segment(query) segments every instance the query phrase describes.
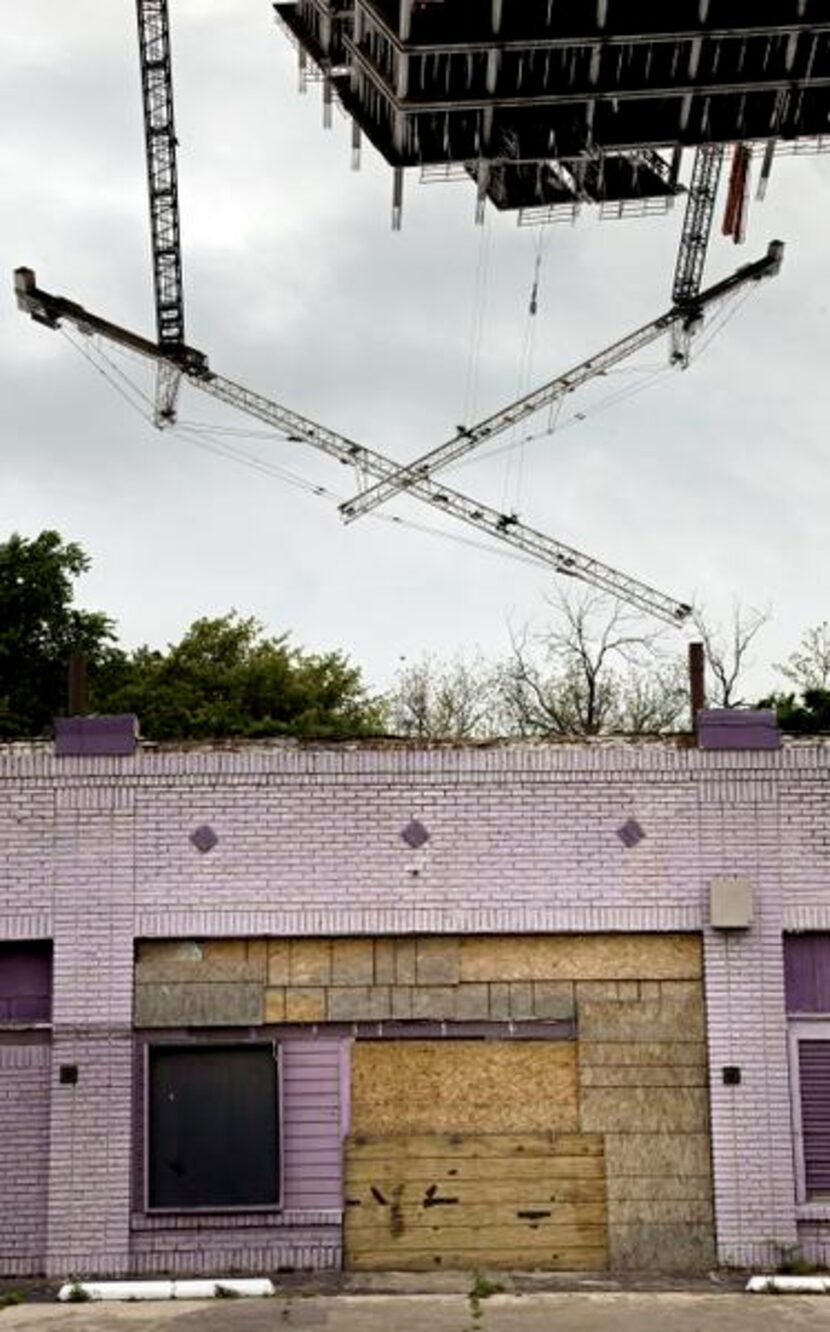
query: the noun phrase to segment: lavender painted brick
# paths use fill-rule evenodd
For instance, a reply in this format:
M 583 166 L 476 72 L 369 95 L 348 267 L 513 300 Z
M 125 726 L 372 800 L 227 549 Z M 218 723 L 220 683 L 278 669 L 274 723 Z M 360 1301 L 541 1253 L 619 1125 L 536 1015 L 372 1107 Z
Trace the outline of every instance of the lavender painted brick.
M 126 756 L 134 753 L 137 745 L 138 725 L 137 718 L 131 714 L 111 716 L 87 716 L 56 719 L 54 724 L 55 754 L 62 757 L 93 756 Z
M 0 1037 L 0 1178 L 3 1182 L 0 1191 L 0 1275 L 32 1276 L 43 1274 L 46 1263 L 47 1196 L 49 1161 L 49 1088 L 51 1053 L 48 1044 L 7 1044 Z

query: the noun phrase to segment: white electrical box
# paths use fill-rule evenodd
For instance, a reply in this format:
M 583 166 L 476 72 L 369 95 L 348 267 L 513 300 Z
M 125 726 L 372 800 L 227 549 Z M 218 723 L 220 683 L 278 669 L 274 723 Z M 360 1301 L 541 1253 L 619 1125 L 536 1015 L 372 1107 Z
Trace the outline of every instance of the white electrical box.
M 749 878 L 734 876 L 722 876 L 710 880 L 710 926 L 715 929 L 748 929 L 752 923 L 754 912 L 754 886 Z

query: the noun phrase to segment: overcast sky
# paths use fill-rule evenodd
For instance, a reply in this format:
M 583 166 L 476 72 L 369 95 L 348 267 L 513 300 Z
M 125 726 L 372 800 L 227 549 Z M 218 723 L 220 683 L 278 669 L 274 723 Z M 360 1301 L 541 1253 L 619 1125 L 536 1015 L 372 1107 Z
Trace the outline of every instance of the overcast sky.
M 65 340 L 17 314 L 10 293 L 12 268 L 28 263 L 43 286 L 152 337 L 154 329 L 135 15 L 131 0 L 29 0 L 5 7 L 0 76 L 0 252 L 4 273 L 0 311 L 0 537 L 52 527 L 85 546 L 95 564 L 79 589 L 81 602 L 112 614 L 127 645 L 174 641 L 194 618 L 237 608 L 312 649 L 344 647 L 378 687 L 387 684 L 401 658 L 505 650 L 508 622 L 541 624 L 554 578 L 538 568 L 410 527 L 368 518 L 345 528 L 333 502 L 205 450 L 222 441 L 345 496 L 356 490 L 356 477 L 301 445 L 230 435 L 159 433 Z M 367 145 L 360 173 L 350 171 L 350 128 L 342 115 L 324 132 L 319 85 L 298 96 L 296 54 L 273 22 L 270 0 L 171 0 L 188 340 L 208 353 L 213 369 L 403 461 L 516 395 L 613 341 L 667 308 L 681 215 L 608 223 L 587 211 L 576 225 L 524 230 L 491 210 L 486 228 L 475 228 L 473 186 L 424 184 L 407 174 L 403 232 L 390 232 L 391 172 Z M 560 426 L 578 411 L 586 417 L 550 438 L 454 468 L 446 480 L 680 599 L 702 602 L 715 617 L 727 617 L 734 601 L 774 612 L 758 647 L 758 688 L 775 678 L 765 665 L 787 655 L 807 627 L 827 618 L 830 556 L 829 156 L 778 159 L 765 204 L 753 204 L 746 246 L 715 237 L 707 280 L 761 255 L 772 236 L 788 242 L 783 274 L 753 291 L 687 373 L 650 377 L 666 357 L 662 344 L 562 412 Z M 187 389 L 181 419 L 228 429 L 260 429 Z M 430 510 L 406 500 L 391 509 L 413 523 L 441 526 Z M 539 314 L 529 321 L 528 299 L 541 246 Z M 150 369 L 118 362 L 142 390 L 152 391 Z M 600 411 L 601 398 L 639 386 L 641 390 Z

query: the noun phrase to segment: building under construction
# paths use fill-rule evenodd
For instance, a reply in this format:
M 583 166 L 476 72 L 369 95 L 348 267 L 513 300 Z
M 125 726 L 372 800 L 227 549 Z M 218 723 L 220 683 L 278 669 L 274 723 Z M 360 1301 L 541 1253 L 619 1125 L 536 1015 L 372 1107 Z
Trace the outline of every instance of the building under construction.
M 609 216 L 663 210 L 678 191 L 684 147 L 731 143 L 762 145 L 762 180 L 769 176 L 775 152 L 819 148 L 830 131 L 830 3 L 826 0 L 681 0 L 657 7 L 635 0 L 393 0 L 298 0 L 274 5 L 279 21 L 298 44 L 302 68 L 322 79 L 327 107 L 336 99 L 353 119 L 356 148 L 363 132 L 395 170 L 395 205 L 399 220 L 404 169 L 418 167 L 426 180 L 469 174 L 476 182 L 481 207 L 487 198 L 500 209 L 520 210 L 520 220 L 541 221 L 570 216 L 584 203 L 597 203 Z

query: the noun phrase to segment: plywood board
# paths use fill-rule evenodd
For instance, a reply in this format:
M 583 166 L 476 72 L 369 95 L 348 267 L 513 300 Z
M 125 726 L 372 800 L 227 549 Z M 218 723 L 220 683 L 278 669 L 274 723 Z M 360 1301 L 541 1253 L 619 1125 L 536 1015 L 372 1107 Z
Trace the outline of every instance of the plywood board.
M 579 1202 L 604 1204 L 606 1199 L 606 1185 L 600 1168 L 591 1178 L 549 1176 L 524 1180 L 483 1178 L 479 1179 L 453 1177 L 442 1180 L 410 1179 L 407 1183 L 405 1196 L 419 1198 L 419 1206 L 429 1197 L 459 1198 L 464 1205 L 495 1207 L 505 1203 L 515 1207 L 545 1207 L 551 1204 Z M 346 1205 L 350 1207 L 377 1204 L 379 1193 L 386 1198 L 384 1182 L 375 1175 L 370 1179 L 351 1178 L 347 1183 Z M 686 1195 L 676 1190 L 669 1197 L 682 1198 Z M 690 1193 L 689 1197 L 708 1196 Z M 684 1181 L 690 1185 L 696 1181 Z
M 415 1134 L 437 1132 L 518 1132 L 553 1129 L 572 1133 L 579 1129 L 576 1046 L 571 1042 L 385 1041 L 355 1043 L 352 1060 L 351 1123 L 354 1134 Z
M 380 1204 L 372 1194 L 364 1204 L 348 1198 L 350 1235 L 356 1244 L 360 1235 L 374 1235 L 389 1230 L 391 1218 L 410 1234 L 422 1229 L 430 1232 L 468 1228 L 476 1229 L 520 1226 L 535 1232 L 590 1225 L 605 1226 L 606 1209 L 604 1200 L 589 1202 L 561 1202 L 548 1199 L 490 1203 L 469 1203 L 463 1200 L 458 1191 L 444 1189 L 428 1195 L 423 1186 L 416 1191 L 406 1190 L 399 1202 L 376 1189 L 384 1200 Z M 690 1201 L 655 1204 L 642 1204 L 644 1208 L 659 1210 L 654 1216 L 632 1212 L 637 1205 L 627 1201 L 616 1204 L 621 1220 L 706 1220 L 711 1214 L 704 1203 Z M 691 1214 L 703 1208 L 703 1215 Z
M 537 1159 L 497 1158 L 476 1158 L 454 1161 L 443 1158 L 421 1158 L 408 1163 L 406 1177 L 430 1182 L 446 1180 L 509 1180 L 534 1181 L 540 1176 L 540 1163 Z M 604 1163 L 601 1157 L 576 1157 L 553 1159 L 544 1166 L 545 1177 L 551 1179 L 595 1179 L 604 1177 Z M 351 1184 L 360 1181 L 372 1182 L 379 1179 L 395 1182 L 401 1178 L 401 1163 L 394 1160 L 365 1162 L 351 1161 L 347 1159 L 347 1182 Z
M 509 1157 L 603 1156 L 603 1138 L 599 1135 L 542 1132 L 521 1134 L 484 1134 L 480 1133 L 389 1135 L 352 1134 L 347 1141 L 349 1160 L 380 1160 L 448 1157 L 452 1158 Z
M 705 1087 L 585 1087 L 582 1091 L 582 1122 L 587 1131 L 594 1132 L 622 1133 L 629 1129 L 635 1129 L 647 1134 L 687 1134 L 705 1131 L 708 1126 L 708 1095 Z
M 461 940 L 461 980 L 466 981 L 571 980 L 581 981 L 626 980 L 674 980 L 697 979 L 702 975 L 701 943 L 698 935 L 664 934 L 514 936 L 490 936 L 468 937 Z

